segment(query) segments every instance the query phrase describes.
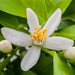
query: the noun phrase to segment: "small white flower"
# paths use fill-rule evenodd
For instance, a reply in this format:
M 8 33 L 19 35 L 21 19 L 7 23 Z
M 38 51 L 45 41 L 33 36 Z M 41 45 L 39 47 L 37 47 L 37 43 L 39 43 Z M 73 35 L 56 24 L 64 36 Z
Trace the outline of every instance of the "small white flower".
M 6 39 L 10 41 L 12 43 L 16 45 L 24 47 L 31 46 L 32 46 L 25 55 L 21 62 L 21 66 L 22 70 L 26 71 L 33 67 L 37 62 L 39 58 L 41 50 L 41 47 L 39 46 L 42 46 L 46 48 L 57 50 L 61 50 L 66 49 L 69 47 L 72 47 L 73 43 L 73 41 L 69 39 L 63 37 L 59 37 L 53 36 L 55 37 L 49 37 L 56 29 L 59 24 L 60 24 L 61 18 L 61 10 L 58 8 L 54 13 L 48 20 L 45 25 L 42 29 L 40 29 L 41 27 L 39 26 L 39 22 L 37 17 L 36 14 L 31 10 L 33 9 L 27 8 L 27 18 L 31 33 L 31 38 L 30 35 L 24 33 L 19 31 L 13 30 L 15 29 L 7 28 L 5 27 L 1 29 L 2 33 L 5 38 Z
M 7 40 L 3 40 L 1 41 L 0 42 L 0 51 L 6 53 L 10 53 L 12 51 L 12 47 L 11 43 Z
M 70 60 L 75 62 L 75 47 L 69 47 L 68 49 L 64 50 L 64 57 L 65 57 Z

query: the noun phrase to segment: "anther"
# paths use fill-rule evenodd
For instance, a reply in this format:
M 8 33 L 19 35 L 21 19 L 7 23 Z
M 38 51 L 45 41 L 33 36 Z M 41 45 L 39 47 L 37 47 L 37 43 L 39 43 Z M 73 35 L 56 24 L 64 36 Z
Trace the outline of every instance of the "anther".
M 37 30 L 37 27 L 35 27 L 35 30 Z
M 32 35 L 32 32 L 30 35 L 33 39 L 33 40 L 37 42 L 37 43 L 42 42 L 42 40 L 48 39 L 47 38 L 46 34 L 47 30 L 46 28 L 45 28 L 41 30 L 40 31 L 41 27 L 42 26 L 37 26 L 39 27 L 35 27 L 35 30 Z

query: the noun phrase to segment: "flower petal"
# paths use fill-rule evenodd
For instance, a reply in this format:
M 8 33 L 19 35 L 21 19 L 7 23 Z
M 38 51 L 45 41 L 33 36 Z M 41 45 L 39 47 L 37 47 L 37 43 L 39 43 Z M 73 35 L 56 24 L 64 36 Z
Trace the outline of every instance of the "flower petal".
M 64 51 L 64 57 L 71 60 L 71 61 L 75 62 L 75 47 L 71 47 L 67 49 Z
M 21 67 L 23 71 L 27 71 L 34 66 L 37 62 L 39 58 L 41 50 L 41 48 L 37 46 L 33 46 L 29 49 L 31 50 L 28 50 L 27 55 L 26 53 L 21 62 Z
M 34 12 L 34 11 L 31 10 L 33 9 L 27 8 L 27 18 L 30 29 L 31 33 L 32 32 L 36 29 L 34 28 L 39 26 L 39 22 L 37 16 Z
M 55 31 L 57 27 L 60 23 L 61 19 L 61 10 L 58 8 L 48 20 L 43 28 L 47 28 L 47 36 L 49 36 Z
M 49 48 L 50 49 L 59 50 L 63 50 L 73 46 L 73 42 L 74 44 L 73 40 L 68 39 L 63 37 L 51 37 L 47 39 L 44 43 L 43 47 Z
M 26 46 L 31 46 L 32 44 L 32 40 L 30 36 L 29 35 L 19 31 L 17 31 L 13 29 L 5 27 L 4 26 L 1 30 L 2 33 L 5 38 L 6 39 L 11 42 L 11 43 L 16 45 L 25 47 Z

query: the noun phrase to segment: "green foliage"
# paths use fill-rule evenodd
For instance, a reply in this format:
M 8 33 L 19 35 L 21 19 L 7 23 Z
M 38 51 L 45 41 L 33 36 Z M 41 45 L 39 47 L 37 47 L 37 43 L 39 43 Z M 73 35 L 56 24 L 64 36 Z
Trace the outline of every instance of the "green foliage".
M 3 40 L 4 40 L 4 38 L 1 33 L 1 28 L 3 27 L 7 27 L 15 29 L 19 31 L 26 32 L 24 33 L 30 34 L 28 30 L 24 29 L 26 28 L 29 29 L 27 22 L 26 11 L 27 8 L 31 8 L 37 15 L 39 19 L 40 23 L 42 26 L 43 28 L 43 26 L 48 19 L 53 13 L 57 8 L 60 8 L 62 12 L 63 15 L 62 20 L 58 28 L 58 29 L 53 35 L 61 36 L 69 38 L 73 40 L 75 40 L 75 7 L 74 9 L 75 5 L 75 0 L 0 0 L 0 41 Z M 54 50 L 53 52 L 49 51 L 49 49 L 42 48 L 43 50 L 41 51 L 43 51 L 40 56 L 40 58 L 37 64 L 32 68 L 28 71 L 22 71 L 20 65 L 21 61 L 20 59 L 20 55 L 16 57 L 18 57 L 19 58 L 15 60 L 15 61 L 11 63 L 10 60 L 12 56 L 16 54 L 16 52 L 14 48 L 13 53 L 12 51 L 11 56 L 7 57 L 7 54 L 1 53 L 0 51 L 0 60 L 3 56 L 5 59 L 1 64 L 0 62 L 0 75 L 74 75 L 75 67 L 73 64 L 71 67 L 71 64 L 67 62 L 67 60 L 62 57 L 58 52 L 57 54 Z M 3 70 L 6 66 L 7 70 L 5 71 Z M 17 48 L 20 49 L 20 53 L 22 51 L 21 48 Z M 15 46 L 12 47 L 15 48 L 17 47 Z M 24 49 L 23 51 L 26 49 L 22 48 Z
M 1 24 L 6 27 L 15 28 L 16 30 L 16 26 L 17 28 L 19 24 L 18 23 L 17 17 L 12 15 L 10 15 L 1 11 L 0 12 L 0 24 Z
M 74 23 L 75 25 L 75 23 L 69 20 L 62 20 L 59 26 L 58 25 L 58 30 L 61 30 L 67 28 L 68 26 L 72 26 Z
M 69 19 L 75 22 L 75 8 L 74 10 L 75 4 L 75 0 L 72 0 L 71 4 L 70 5 L 66 11 L 63 16 L 65 20 L 66 19 Z
M 40 20 L 40 22 L 44 24 L 54 11 L 58 8 L 60 8 L 62 11 L 63 13 L 65 11 L 69 4 L 70 4 L 71 0 L 63 0 L 65 1 L 57 0 L 58 1 L 54 0 L 50 1 L 51 0 L 15 0 L 17 1 L 13 0 L 9 1 L 11 0 L 3 0 L 1 1 L 0 2 L 0 10 L 1 10 L 8 13 L 18 16 L 26 18 L 26 8 L 32 8 L 38 16 Z
M 38 62 L 31 70 L 35 72 L 39 75 L 53 75 L 53 64 L 52 57 L 49 55 L 42 52 L 40 58 Z
M 22 4 L 20 0 L 0 0 L 0 10 L 1 10 L 8 13 L 19 16 L 24 17 L 25 17 L 25 8 L 23 4 Z
M 65 37 L 69 38 L 73 40 L 75 40 L 75 25 L 73 25 L 69 27 L 65 29 L 64 29 L 58 33 L 56 33 L 56 35 Z
M 53 62 L 54 68 L 53 66 L 54 71 L 54 75 L 74 75 L 74 74 L 71 67 L 70 67 L 69 63 L 66 62 L 68 61 L 66 61 L 61 57 L 62 56 L 57 53 L 55 53 Z
M 63 11 L 61 12 L 64 13 L 67 7 L 68 7 L 72 0 L 45 0 L 46 2 L 48 14 L 49 16 L 58 8 L 59 8 Z

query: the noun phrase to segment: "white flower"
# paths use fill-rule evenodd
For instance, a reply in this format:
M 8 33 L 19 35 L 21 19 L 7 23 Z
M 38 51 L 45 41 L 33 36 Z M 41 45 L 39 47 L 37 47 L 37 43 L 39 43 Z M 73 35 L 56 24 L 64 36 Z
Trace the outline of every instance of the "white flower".
M 64 50 L 64 57 L 70 60 L 75 62 L 75 47 L 69 47 L 68 49 Z
M 12 51 L 12 47 L 11 43 L 7 40 L 3 40 L 1 41 L 0 42 L 0 51 L 6 53 L 10 53 Z
M 8 40 L 13 44 L 24 47 L 31 46 L 32 46 L 25 55 L 21 62 L 21 66 L 22 70 L 26 71 L 33 67 L 37 62 L 39 58 L 41 50 L 41 47 L 40 46 L 50 49 L 59 50 L 67 49 L 68 47 L 72 47 L 73 43 L 73 41 L 69 39 L 63 37 L 59 37 L 53 36 L 55 37 L 49 37 L 56 29 L 59 24 L 60 24 L 61 18 L 61 10 L 58 8 L 54 13 L 48 20 L 45 25 L 42 29 L 40 29 L 41 27 L 39 26 L 39 22 L 37 17 L 35 13 L 29 8 L 27 8 L 27 18 L 31 33 L 31 36 L 22 32 L 14 30 L 15 29 L 7 28 L 5 27 L 1 29 L 2 33 L 5 38 L 6 39 Z

